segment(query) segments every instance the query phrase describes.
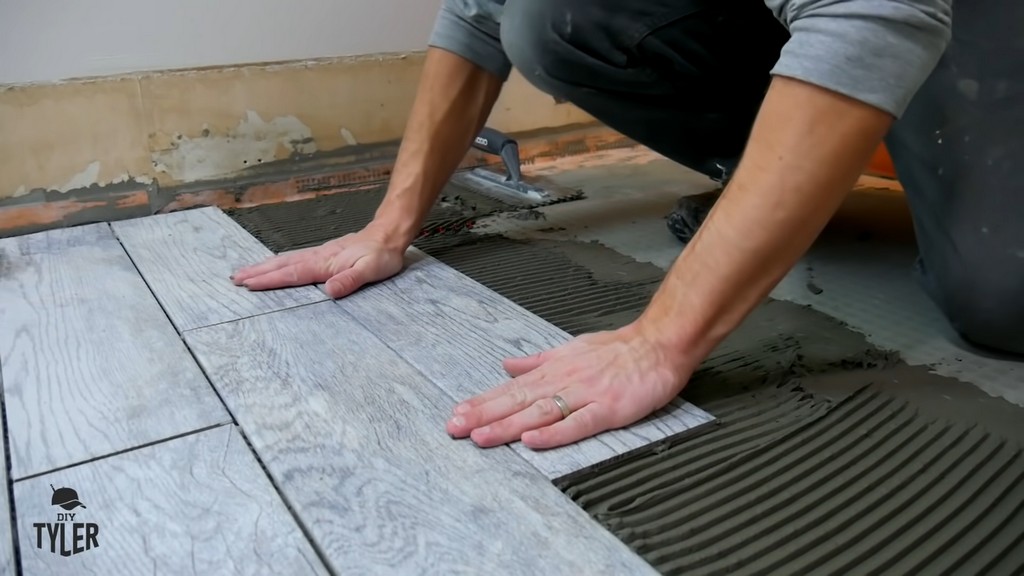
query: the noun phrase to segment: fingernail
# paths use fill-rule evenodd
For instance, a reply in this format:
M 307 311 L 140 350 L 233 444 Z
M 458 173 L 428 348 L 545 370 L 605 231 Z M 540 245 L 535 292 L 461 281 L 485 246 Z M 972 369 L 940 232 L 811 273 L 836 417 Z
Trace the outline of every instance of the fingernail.
M 468 411 L 469 411 L 470 408 L 468 404 L 463 403 L 456 406 L 454 410 L 456 414 L 463 414 Z
M 460 427 L 465 425 L 465 419 L 460 416 L 456 416 L 451 419 L 451 423 L 455 426 Z

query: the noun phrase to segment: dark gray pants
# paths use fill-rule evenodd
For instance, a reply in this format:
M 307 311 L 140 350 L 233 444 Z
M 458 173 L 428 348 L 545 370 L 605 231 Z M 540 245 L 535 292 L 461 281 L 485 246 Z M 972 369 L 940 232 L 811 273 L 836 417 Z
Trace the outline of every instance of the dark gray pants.
M 995 0 L 973 0 L 955 2 L 953 39 L 940 63 L 886 140 L 911 207 L 920 254 L 917 268 L 923 286 L 965 340 L 982 347 L 1024 354 L 1024 105 L 1024 3 Z M 506 3 L 501 30 L 503 47 L 516 68 L 539 89 L 577 105 L 613 129 L 686 166 L 721 181 L 736 164 L 770 80 L 769 73 L 789 35 L 760 0 L 640 0 L 633 2 L 606 0 L 512 0 Z

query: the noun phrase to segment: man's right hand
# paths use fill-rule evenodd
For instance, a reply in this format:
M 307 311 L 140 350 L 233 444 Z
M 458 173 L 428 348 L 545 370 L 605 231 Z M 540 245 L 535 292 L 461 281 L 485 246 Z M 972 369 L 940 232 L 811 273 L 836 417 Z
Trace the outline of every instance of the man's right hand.
M 327 242 L 319 246 L 280 254 L 261 263 L 239 269 L 231 278 L 235 284 L 253 290 L 264 290 L 323 283 L 329 297 L 336 298 L 347 296 L 366 284 L 384 280 L 402 271 L 404 252 L 400 245 L 388 241 L 387 235 L 372 228 L 372 224 L 365 229 Z

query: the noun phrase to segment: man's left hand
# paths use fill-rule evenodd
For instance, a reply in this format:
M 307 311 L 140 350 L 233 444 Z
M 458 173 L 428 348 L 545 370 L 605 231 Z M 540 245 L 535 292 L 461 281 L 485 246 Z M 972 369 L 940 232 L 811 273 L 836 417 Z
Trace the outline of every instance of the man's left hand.
M 682 360 L 683 354 L 668 351 L 633 324 L 618 330 L 582 335 L 558 347 L 531 356 L 504 360 L 504 368 L 512 379 L 455 407 L 454 414 L 447 424 L 448 433 L 457 438 L 469 437 L 481 447 L 496 446 L 520 440 L 527 446 L 536 449 L 552 448 L 572 443 L 605 431 L 630 425 L 664 406 L 683 389 L 694 367 Z M 570 413 L 566 418 L 553 398 L 557 395 L 563 399 Z

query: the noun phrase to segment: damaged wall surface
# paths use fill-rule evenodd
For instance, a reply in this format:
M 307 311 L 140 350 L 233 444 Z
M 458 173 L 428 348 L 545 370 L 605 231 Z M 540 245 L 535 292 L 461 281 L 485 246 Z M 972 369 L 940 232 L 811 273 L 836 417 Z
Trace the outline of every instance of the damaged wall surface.
M 0 59 L 0 208 L 11 201 L 23 203 L 85 190 L 93 197 L 97 189 L 125 184 L 141 189 L 153 184 L 166 187 L 228 178 L 277 162 L 293 162 L 359 145 L 395 142 L 402 136 L 423 63 L 424 50 L 441 0 L 354 0 L 343 2 L 308 0 L 279 4 L 227 0 L 213 4 L 191 0 L 168 4 L 144 0 L 108 0 L 59 8 L 23 0 L 0 0 L 0 54 L 17 56 Z M 589 122 L 590 117 L 570 105 L 559 105 L 514 74 L 489 123 L 500 130 L 517 132 Z
M 0 207 L 7 200 L 47 195 L 123 183 L 172 186 L 236 177 L 257 168 L 273 170 L 274 163 L 293 163 L 359 146 L 393 142 L 401 138 L 422 69 L 424 52 L 326 59 L 270 65 L 239 66 L 122 76 L 48 84 L 0 87 Z M 506 132 L 521 132 L 590 122 L 592 118 L 571 105 L 557 104 L 515 73 L 506 85 L 488 124 Z

